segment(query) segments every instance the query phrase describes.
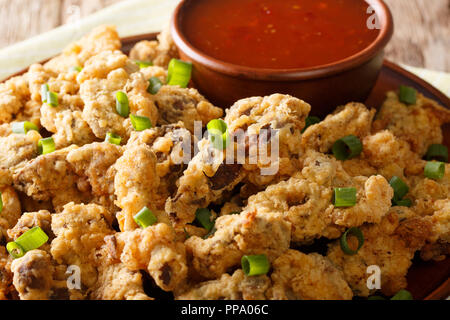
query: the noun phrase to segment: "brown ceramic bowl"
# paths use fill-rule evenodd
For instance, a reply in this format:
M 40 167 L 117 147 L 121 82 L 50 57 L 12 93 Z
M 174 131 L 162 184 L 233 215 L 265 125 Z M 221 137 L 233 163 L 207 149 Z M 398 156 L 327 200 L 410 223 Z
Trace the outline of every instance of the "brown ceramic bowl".
M 190 5 L 194 0 L 183 0 L 176 9 L 171 24 L 171 32 L 182 59 L 193 63 L 193 70 L 192 79 L 196 88 L 210 100 L 217 105 L 226 108 L 239 99 L 254 96 L 263 96 L 275 93 L 289 94 L 307 101 L 313 106 L 312 113 L 318 115 L 324 115 L 334 110 L 336 106 L 352 101 L 365 101 L 374 85 L 382 66 L 384 55 L 384 49 L 391 38 L 393 33 L 393 20 L 390 10 L 382 0 L 367 0 L 377 13 L 381 26 L 380 34 L 373 43 L 362 51 L 352 56 L 334 63 L 318 67 L 297 69 L 263 69 L 240 66 L 220 61 L 205 54 L 191 45 L 182 28 L 182 20 L 186 12 L 190 9 Z

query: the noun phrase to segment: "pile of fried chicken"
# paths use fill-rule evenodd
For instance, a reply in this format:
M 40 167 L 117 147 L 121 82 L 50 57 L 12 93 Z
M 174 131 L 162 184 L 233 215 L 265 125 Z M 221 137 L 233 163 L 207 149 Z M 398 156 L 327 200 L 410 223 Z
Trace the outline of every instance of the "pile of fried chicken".
M 121 51 L 121 41 L 114 27 L 102 26 L 66 48 L 62 54 L 43 64 L 32 65 L 26 73 L 0 84 L 0 189 L 3 206 L 0 216 L 0 299 L 154 299 L 155 290 L 167 291 L 176 299 L 347 299 L 371 296 L 376 290 L 367 287 L 367 267 L 374 264 L 381 269 L 381 293 L 389 297 L 407 286 L 406 276 L 415 255 L 424 260 L 443 260 L 450 252 L 450 165 L 445 163 L 445 175 L 440 179 L 431 179 L 424 176 L 424 156 L 431 145 L 443 143 L 442 125 L 450 121 L 450 111 L 420 94 L 413 105 L 402 104 L 397 92 L 390 92 L 378 113 L 358 102 L 339 107 L 322 121 L 303 130 L 312 106 L 293 96 L 277 94 L 240 100 L 224 112 L 209 102 L 194 88 L 165 85 L 155 94 L 148 93 L 149 78 L 156 77 L 166 84 L 169 62 L 178 55 L 169 33 L 165 31 L 154 41 L 139 42 L 128 56 Z M 231 134 L 240 129 L 257 139 L 261 129 L 276 129 L 279 137 L 279 171 L 273 175 L 261 175 L 262 163 L 229 164 L 205 161 L 209 143 L 207 137 L 197 141 L 194 136 L 194 121 L 201 121 L 204 127 L 210 120 L 223 118 Z M 5 246 L 36 226 L 49 236 L 47 243 L 15 260 Z M 128 94 L 130 113 L 150 118 L 154 127 L 136 132 L 130 120 L 119 115 L 116 110 L 115 93 L 120 90 Z M 359 156 L 345 161 L 338 160 L 329 152 L 336 141 L 350 134 L 358 137 L 364 148 Z M 262 255 L 267 256 L 271 267 L 267 275 L 247 276 L 240 265 L 243 255 Z M 345 254 L 340 245 L 340 237 L 351 227 L 358 227 L 364 236 L 364 244 L 355 255 Z M 410 207 L 393 205 L 394 192 L 389 182 L 396 175 L 409 186 Z M 333 189 L 353 186 L 357 191 L 357 204 L 351 207 L 333 206 Z M 143 229 L 133 218 L 144 207 L 150 208 L 159 222 Z M 209 208 L 215 228 L 210 232 L 195 222 L 198 208 Z M 81 269 L 81 286 L 75 289 L 66 284 L 70 265 Z M 56 107 L 42 102 L 41 87 L 45 84 L 58 95 L 59 103 Z M 199 147 L 189 163 L 180 163 L 185 140 Z M 40 155 L 38 141 L 53 136 L 56 148 L 54 152 Z M 12 131 L 12 124 L 24 121 L 34 123 L 39 129 L 20 134 Z M 304 250 L 325 239 L 328 248 L 321 253 Z M 108 132 L 114 132 L 122 138 L 121 146 L 105 141 Z M 140 68 L 135 60 L 153 62 L 152 66 Z M 354 245 L 355 237 L 348 237 L 349 245 Z

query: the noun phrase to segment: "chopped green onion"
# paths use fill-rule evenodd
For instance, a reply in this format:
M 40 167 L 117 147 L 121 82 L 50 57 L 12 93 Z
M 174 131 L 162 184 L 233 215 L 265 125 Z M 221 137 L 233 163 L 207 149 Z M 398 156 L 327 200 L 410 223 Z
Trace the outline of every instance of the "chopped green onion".
M 305 126 L 301 133 L 304 133 L 308 127 L 309 127 L 320 122 L 321 121 L 320 118 L 313 116 L 309 116 L 311 117 L 307 117 L 305 121 Z
M 410 199 L 405 198 L 405 199 L 398 200 L 394 200 L 393 203 L 396 206 L 411 207 L 412 205 L 412 200 Z
M 428 161 L 425 167 L 424 173 L 426 177 L 431 179 L 438 180 L 443 178 L 445 173 L 445 163 L 441 162 L 432 161 Z
M 203 228 L 205 228 L 208 232 L 212 230 L 215 224 L 213 220 L 212 222 L 211 212 L 207 209 L 203 208 L 199 209 L 197 209 L 196 214 L 196 219 L 200 224 Z
M 336 159 L 341 160 L 346 160 L 354 158 L 360 155 L 363 149 L 363 146 L 359 138 L 353 135 L 350 135 L 336 141 L 332 147 L 332 151 Z
M 434 160 L 442 162 L 448 162 L 448 148 L 445 146 L 441 144 L 434 144 L 429 147 L 425 157 L 425 159 L 429 161 Z
M 53 107 L 57 107 L 59 105 L 58 98 L 58 94 L 54 92 L 49 91 L 48 93 L 47 91 L 47 99 L 46 103 L 51 106 Z
M 75 66 L 71 68 L 71 71 L 80 72 L 82 71 L 82 67 L 76 66 Z
M 125 118 L 129 116 L 130 111 L 129 106 L 129 102 L 127 94 L 121 91 L 118 91 L 116 94 L 116 109 L 119 115 L 120 115 Z
M 391 298 L 391 300 L 413 300 L 413 296 L 412 295 L 409 291 L 402 289 Z
M 142 228 L 146 228 L 150 226 L 155 224 L 157 221 L 157 219 L 153 212 L 151 211 L 146 207 L 144 207 L 141 211 L 137 213 L 134 217 L 135 222 Z
M 12 124 L 12 129 L 13 133 L 20 134 L 25 134 L 27 133 L 31 130 L 39 131 L 39 129 L 34 123 L 27 121 L 23 121 L 25 122 L 16 122 Z
M 162 81 L 159 78 L 155 77 L 151 77 L 149 80 L 149 85 L 147 89 L 147 91 L 151 94 L 157 94 L 163 85 Z
M 219 119 L 214 119 L 216 120 L 211 120 L 207 125 L 208 135 L 209 133 L 209 139 L 215 148 L 222 150 L 226 149 L 230 141 L 228 131 L 227 125 L 223 120 Z
M 386 300 L 386 299 L 380 296 L 372 296 L 368 297 L 368 300 Z
M 21 246 L 14 242 L 8 242 L 6 248 L 7 250 L 14 259 L 20 258 L 24 256 L 25 254 L 25 252 Z
M 168 85 L 178 85 L 182 88 L 186 88 L 191 78 L 192 68 L 192 63 L 186 62 L 176 59 L 172 59 L 169 64 L 168 71 Z
M 136 131 L 144 131 L 144 130 L 152 128 L 152 124 L 150 119 L 149 118 L 144 116 L 130 115 L 130 118 L 133 126 Z
M 149 61 L 135 60 L 135 62 L 139 67 L 141 69 L 146 68 L 154 65 L 153 64 L 151 61 Z
M 394 201 L 402 200 L 404 196 L 408 193 L 409 189 L 408 185 L 401 179 L 397 176 L 393 176 L 389 182 L 394 191 Z
M 404 103 L 407 104 L 415 104 L 417 99 L 417 91 L 413 88 L 406 86 L 400 86 L 399 93 L 399 100 Z
M 356 205 L 357 201 L 357 192 L 356 188 L 335 188 L 334 191 L 334 199 L 333 203 L 335 207 L 351 207 Z
M 49 238 L 48 237 L 46 233 L 39 227 L 38 226 L 29 230 L 16 239 L 15 243 L 19 245 L 25 252 L 36 249 L 40 247 L 47 242 Z
M 47 101 L 47 96 L 49 91 L 49 87 L 48 84 L 43 84 L 41 87 L 40 93 L 41 95 L 41 99 L 42 103 L 46 103 Z
M 359 228 L 355 227 L 353 227 L 349 229 L 341 236 L 340 242 L 341 248 L 344 253 L 348 255 L 354 255 L 360 250 L 364 243 L 364 237 L 362 232 Z M 349 234 L 354 236 L 357 238 L 359 245 L 358 243 L 358 248 L 355 250 L 350 249 L 350 248 L 347 241 L 347 237 Z
M 108 142 L 112 144 L 119 145 L 121 144 L 121 139 L 122 139 L 119 135 L 110 132 L 106 134 L 106 137 L 105 141 Z
M 241 262 L 242 268 L 246 276 L 253 276 L 264 275 L 268 273 L 270 269 L 270 263 L 266 255 L 264 254 L 262 255 L 255 255 L 243 256 L 241 260 Z
M 0 191 L 0 213 L 1 213 L 3 209 L 3 205 L 2 194 Z
M 48 138 L 40 139 L 38 143 L 38 145 L 39 153 L 42 155 L 48 154 L 53 152 L 56 150 L 55 143 L 52 137 L 50 137 Z

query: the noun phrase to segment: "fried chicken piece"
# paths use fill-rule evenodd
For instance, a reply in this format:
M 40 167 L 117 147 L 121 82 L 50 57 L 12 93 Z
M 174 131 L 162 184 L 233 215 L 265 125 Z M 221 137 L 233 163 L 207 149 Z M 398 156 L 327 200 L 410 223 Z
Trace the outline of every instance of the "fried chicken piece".
M 132 231 L 121 232 L 105 238 L 107 250 L 112 259 L 120 260 L 128 269 L 134 271 L 143 270 L 147 270 L 159 287 L 166 291 L 171 291 L 182 285 L 186 279 L 187 275 L 186 257 L 184 244 L 176 241 L 176 235 L 172 227 L 164 223 L 160 223 L 143 229 L 136 229 Z
M 298 170 L 300 165 L 298 157 L 301 152 L 299 143 L 301 131 L 305 124 L 305 119 L 310 110 L 310 106 L 305 102 L 287 95 L 276 94 L 268 97 L 257 97 L 241 100 L 229 109 L 225 118 L 232 141 L 225 151 L 217 150 L 207 138 L 198 143 L 199 153 L 192 159 L 183 175 L 178 182 L 178 190 L 175 197 L 168 199 L 166 209 L 176 226 L 181 226 L 194 220 L 196 209 L 206 207 L 211 203 L 221 199 L 224 193 L 233 189 L 237 184 L 247 178 L 254 186 L 264 187 L 272 183 L 288 178 Z M 271 154 L 271 147 L 266 149 L 269 159 L 260 159 L 265 155 L 261 153 L 259 159 L 251 158 L 256 155 L 248 150 L 257 147 L 263 133 L 262 129 L 266 130 L 267 136 L 271 142 L 275 139 L 279 139 L 278 153 Z M 230 154 L 236 153 L 240 154 L 245 153 L 243 159 L 231 159 Z M 270 129 L 277 130 L 274 134 Z M 242 141 L 235 141 L 234 137 Z
M 24 76 L 18 76 L 11 79 L 5 82 L 0 84 L 0 124 L 8 123 L 14 120 L 19 113 L 24 109 L 29 97 L 29 92 L 27 80 Z
M 178 58 L 178 52 L 170 33 L 170 29 L 167 27 L 157 37 L 158 41 L 142 41 L 137 43 L 132 49 L 130 53 L 130 58 L 136 60 L 147 61 L 152 62 L 155 66 L 159 66 L 163 67 L 167 69 L 169 63 L 172 58 Z
M 46 210 L 42 210 L 37 212 L 27 212 L 22 215 L 15 225 L 15 226 L 8 230 L 8 235 L 11 239 L 15 240 L 23 234 L 29 230 L 35 227 L 39 227 L 46 233 L 49 238 L 49 243 L 55 237 L 51 228 L 52 218 L 50 212 Z
M 240 268 L 234 272 L 232 276 L 225 273 L 219 279 L 203 282 L 189 289 L 188 291 L 176 296 L 176 300 L 266 300 L 266 292 L 269 288 L 271 284 L 270 280 L 266 275 L 247 277 Z
M 270 298 L 276 300 L 352 300 L 353 294 L 345 279 L 343 272 L 338 269 L 326 258 L 316 253 L 312 253 L 307 255 L 295 250 L 289 250 L 273 262 L 273 271 L 271 275 L 273 286 L 270 291 Z
M 156 157 L 149 146 L 143 144 L 139 144 L 126 149 L 122 157 L 118 159 L 115 165 L 116 172 L 114 183 L 115 194 L 117 197 L 117 205 L 123 210 L 116 216 L 119 222 L 120 230 L 127 231 L 139 228 L 133 218 L 145 205 L 151 210 L 156 210 L 154 200 L 158 199 L 158 189 L 160 181 L 156 171 Z
M 71 164 L 66 161 L 68 153 L 77 148 L 73 146 L 52 153 L 40 156 L 35 159 L 30 161 L 14 172 L 13 178 L 15 188 L 20 191 L 24 192 L 29 196 L 36 200 L 52 200 L 54 206 L 57 211 L 64 205 L 70 202 L 84 203 L 89 202 L 90 194 L 81 192 L 77 187 L 79 178 L 75 173 Z
M 397 93 L 392 91 L 387 93 L 387 99 L 383 104 L 373 124 L 373 131 L 375 132 L 386 129 L 390 131 L 397 137 L 405 141 L 409 144 L 412 151 L 422 156 L 427 152 L 428 148 L 431 144 L 440 144 L 443 140 L 443 136 L 441 126 L 446 123 L 450 122 L 450 110 L 441 106 L 436 102 L 418 93 L 415 105 L 406 105 L 400 101 Z
M 214 106 L 203 97 L 196 89 L 190 88 L 183 88 L 167 85 L 162 87 L 155 96 L 155 104 L 157 105 L 160 115 L 158 124 L 163 125 L 175 123 L 182 121 L 188 130 L 192 133 L 194 133 L 194 121 L 201 121 L 202 127 L 206 126 L 209 121 L 222 117 L 223 113 L 222 109 Z
M 149 146 L 156 157 L 156 173 L 160 181 L 156 196 L 153 200 L 153 205 L 160 210 L 164 210 L 164 206 L 167 199 L 175 194 L 176 190 L 176 182 L 183 173 L 194 152 L 194 145 L 196 141 L 195 137 L 185 128 L 183 122 L 178 122 L 177 124 L 167 125 L 146 130 L 139 132 L 133 132 L 126 147 L 127 148 L 141 144 Z
M 10 258 L 6 249 L 4 246 L 0 246 L 0 300 L 9 300 L 13 298 L 14 292 L 14 288 L 12 284 L 13 280 L 13 275 L 11 271 L 11 265 L 12 259 Z
M 8 239 L 7 234 L 7 230 L 15 225 L 19 219 L 22 213 L 20 201 L 18 196 L 13 187 L 5 187 L 0 189 L 0 196 L 2 201 L 3 207 L 0 213 L 0 241 L 4 238 Z
M 12 134 L 6 137 L 0 137 L 0 145 L 2 146 L 0 149 L 0 167 L 4 169 L 9 169 L 22 164 L 24 162 L 32 159 L 39 155 L 38 150 L 38 141 L 42 138 L 40 134 L 36 131 L 32 130 L 25 134 Z
M 99 196 L 104 195 L 112 195 L 114 192 L 114 178 L 116 174 L 116 169 L 114 165 L 118 159 L 123 155 L 123 148 L 119 146 L 106 142 L 102 143 L 94 143 L 75 149 L 68 153 L 67 160 L 73 167 L 75 172 L 78 176 L 86 178 L 91 187 L 92 193 Z
M 140 69 L 140 71 L 144 76 L 145 80 L 149 81 L 148 80 L 153 77 L 157 77 L 163 84 L 168 82 L 167 81 L 168 75 L 168 71 L 165 69 L 161 67 L 157 66 L 151 66 L 146 68 Z
M 289 222 L 283 220 L 282 216 L 275 213 L 268 215 L 257 214 L 256 212 L 245 211 L 239 215 L 229 215 L 219 217 L 216 221 L 215 228 L 217 229 L 213 236 L 206 239 L 202 239 L 196 236 L 190 237 L 185 243 L 187 251 L 192 257 L 192 266 L 197 274 L 206 279 L 215 279 L 219 277 L 228 270 L 240 264 L 242 256 L 248 254 L 266 254 L 271 262 L 275 259 L 289 248 L 291 235 L 291 226 Z
M 139 271 L 130 271 L 124 264 L 120 263 L 118 264 L 113 264 L 100 267 L 98 271 L 98 278 L 97 282 L 93 288 L 91 288 L 90 299 L 93 300 L 153 300 L 144 293 L 142 280 L 142 276 Z
M 130 118 L 123 118 L 116 110 L 116 92 L 121 91 L 127 94 L 129 102 L 130 113 L 136 115 L 148 117 L 154 125 L 158 119 L 158 111 L 152 99 L 151 95 L 147 92 L 148 82 L 139 71 L 138 66 L 119 51 L 112 52 L 106 51 L 94 57 L 88 61 L 85 67 L 78 77 L 78 81 L 81 85 L 80 92 L 81 97 L 85 105 L 82 116 L 89 125 L 97 138 L 104 139 L 108 132 L 116 133 L 122 137 L 122 141 L 126 142 L 130 134 L 133 130 Z
M 104 243 L 104 237 L 114 233 L 111 225 L 113 217 L 105 208 L 94 204 L 84 205 L 77 205 L 72 202 L 64 206 L 64 210 L 61 213 L 52 215 L 52 229 L 56 237 L 51 244 L 51 254 L 58 264 L 71 265 L 77 265 L 81 270 L 81 283 L 88 288 L 94 286 L 97 281 L 97 267 L 99 263 L 97 254 Z
M 373 291 L 368 289 L 366 282 L 370 274 L 367 273 L 367 268 L 372 265 L 378 266 L 381 270 L 381 292 L 389 297 L 407 286 L 406 276 L 415 252 L 421 248 L 429 237 L 431 232 L 431 225 L 428 219 L 413 218 L 404 220 L 399 223 L 399 218 L 394 208 L 379 224 L 366 225 L 360 228 L 364 236 L 364 244 L 360 250 L 354 255 L 348 255 L 343 252 L 338 241 L 330 244 L 327 257 L 343 271 L 345 279 L 352 289 L 355 295 L 365 297 L 369 296 Z M 348 241 L 350 248 L 356 247 L 356 239 L 349 236 Z
M 119 50 L 121 47 L 121 43 L 120 38 L 114 26 L 103 25 L 95 28 L 88 34 L 78 41 L 70 44 L 65 49 L 62 54 L 52 59 L 44 65 L 45 68 L 55 73 L 63 73 L 69 71 L 70 68 L 75 67 L 83 67 L 89 58 L 101 53 L 101 52 Z
M 302 136 L 302 146 L 305 148 L 310 148 L 317 151 L 324 152 L 328 152 L 336 141 L 348 135 L 354 135 L 361 139 L 368 135 L 370 132 L 371 126 L 376 110 L 374 109 L 369 110 L 362 103 L 349 103 L 347 105 L 337 108 L 334 113 L 329 115 L 320 123 L 308 127 Z

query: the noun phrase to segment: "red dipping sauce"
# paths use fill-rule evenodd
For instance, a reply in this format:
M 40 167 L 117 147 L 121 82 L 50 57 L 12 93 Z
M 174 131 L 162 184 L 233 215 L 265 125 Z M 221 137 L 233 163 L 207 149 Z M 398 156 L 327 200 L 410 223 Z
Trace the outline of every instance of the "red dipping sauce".
M 191 0 L 191 6 L 182 22 L 184 33 L 193 46 L 208 55 L 219 60 L 242 66 L 272 69 L 294 69 L 314 67 L 332 63 L 354 55 L 370 45 L 378 36 L 380 30 L 368 28 L 367 23 L 370 16 L 367 12 L 369 4 L 362 0 Z

